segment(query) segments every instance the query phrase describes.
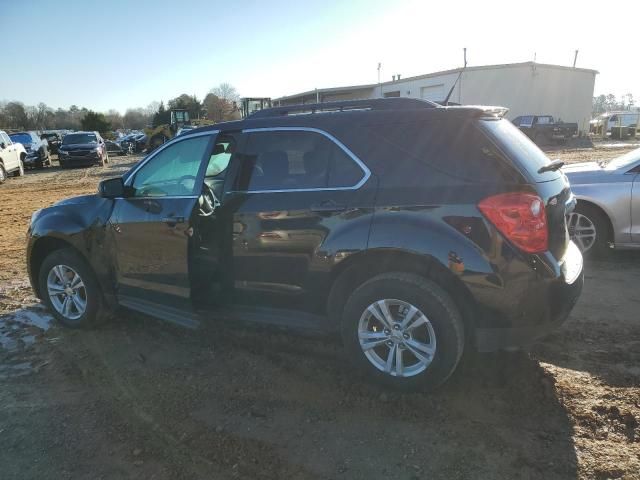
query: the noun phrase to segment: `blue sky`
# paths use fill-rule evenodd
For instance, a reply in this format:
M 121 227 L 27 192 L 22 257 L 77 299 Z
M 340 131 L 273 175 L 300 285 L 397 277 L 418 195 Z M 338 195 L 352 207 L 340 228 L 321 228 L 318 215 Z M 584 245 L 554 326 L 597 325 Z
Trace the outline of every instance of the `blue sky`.
M 392 74 L 401 73 L 404 77 L 456 67 L 462 62 L 462 47 L 468 47 L 469 65 L 531 61 L 535 52 L 539 62 L 571 65 L 574 49 L 579 48 L 578 66 L 599 70 L 595 93 L 633 93 L 640 101 L 640 65 L 630 53 L 630 46 L 640 47 L 640 38 L 635 27 L 612 29 L 599 26 L 608 23 L 585 2 L 536 0 L 536 9 L 524 9 L 521 2 L 459 0 L 455 2 L 434 2 L 414 0 L 285 1 L 227 0 L 152 1 L 0 0 L 0 29 L 5 60 L 0 77 L 0 101 L 17 100 L 31 105 L 42 101 L 55 108 L 74 104 L 102 111 L 138 107 L 186 93 L 202 97 L 220 82 L 231 82 L 243 96 L 278 96 L 324 87 L 376 82 L 378 62 L 382 62 L 382 80 L 389 80 Z M 627 2 L 623 18 L 640 18 L 640 2 Z

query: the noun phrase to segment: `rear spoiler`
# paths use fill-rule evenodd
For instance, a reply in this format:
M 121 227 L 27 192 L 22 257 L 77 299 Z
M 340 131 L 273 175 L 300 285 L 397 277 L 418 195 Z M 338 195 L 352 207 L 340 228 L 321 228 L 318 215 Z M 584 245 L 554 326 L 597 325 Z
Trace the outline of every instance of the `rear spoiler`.
M 509 110 L 508 108 L 499 106 L 470 105 L 469 105 L 462 106 L 451 106 L 441 107 L 439 108 L 454 112 L 467 113 L 474 116 L 479 117 L 502 118 L 506 115 Z

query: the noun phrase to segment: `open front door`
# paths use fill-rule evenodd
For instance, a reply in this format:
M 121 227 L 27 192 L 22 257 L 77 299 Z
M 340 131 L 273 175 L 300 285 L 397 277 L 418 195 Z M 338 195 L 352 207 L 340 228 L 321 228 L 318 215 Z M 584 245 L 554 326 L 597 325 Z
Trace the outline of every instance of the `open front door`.
M 124 306 L 184 325 L 195 326 L 195 317 L 191 316 L 189 269 L 189 252 L 193 230 L 192 224 L 198 209 L 198 199 L 202 191 L 205 163 L 213 136 L 212 132 L 203 135 L 189 136 L 168 144 L 153 154 L 127 181 L 129 196 L 115 200 L 114 210 L 110 219 L 113 253 L 117 283 L 118 300 Z

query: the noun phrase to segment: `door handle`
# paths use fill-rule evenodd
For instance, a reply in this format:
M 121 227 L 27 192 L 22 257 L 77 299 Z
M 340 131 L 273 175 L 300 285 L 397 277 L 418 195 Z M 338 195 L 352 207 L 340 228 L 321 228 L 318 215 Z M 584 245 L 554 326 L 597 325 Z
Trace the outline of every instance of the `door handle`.
M 312 205 L 309 209 L 313 212 L 320 213 L 328 213 L 344 211 L 347 209 L 346 205 L 340 204 L 332 200 L 326 200 Z
M 180 223 L 184 223 L 185 222 L 185 218 L 184 217 L 174 216 L 171 216 L 163 218 L 163 222 L 172 227 Z

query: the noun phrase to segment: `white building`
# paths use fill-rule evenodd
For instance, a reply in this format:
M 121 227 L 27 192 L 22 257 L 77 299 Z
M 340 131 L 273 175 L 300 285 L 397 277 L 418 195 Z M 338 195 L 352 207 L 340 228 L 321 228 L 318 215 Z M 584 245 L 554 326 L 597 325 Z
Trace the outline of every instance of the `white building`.
M 527 62 L 510 64 L 470 67 L 464 70 L 449 100 L 456 103 L 470 105 L 474 104 L 504 106 L 509 108 L 508 118 L 512 119 L 521 115 L 551 115 L 566 122 L 577 122 L 580 132 L 589 132 L 596 70 Z M 401 97 L 420 98 L 435 101 L 443 101 L 462 70 L 454 69 L 419 76 L 397 79 L 385 83 L 333 88 L 319 89 L 275 99 L 274 105 L 287 105 L 346 100 L 391 97 Z

